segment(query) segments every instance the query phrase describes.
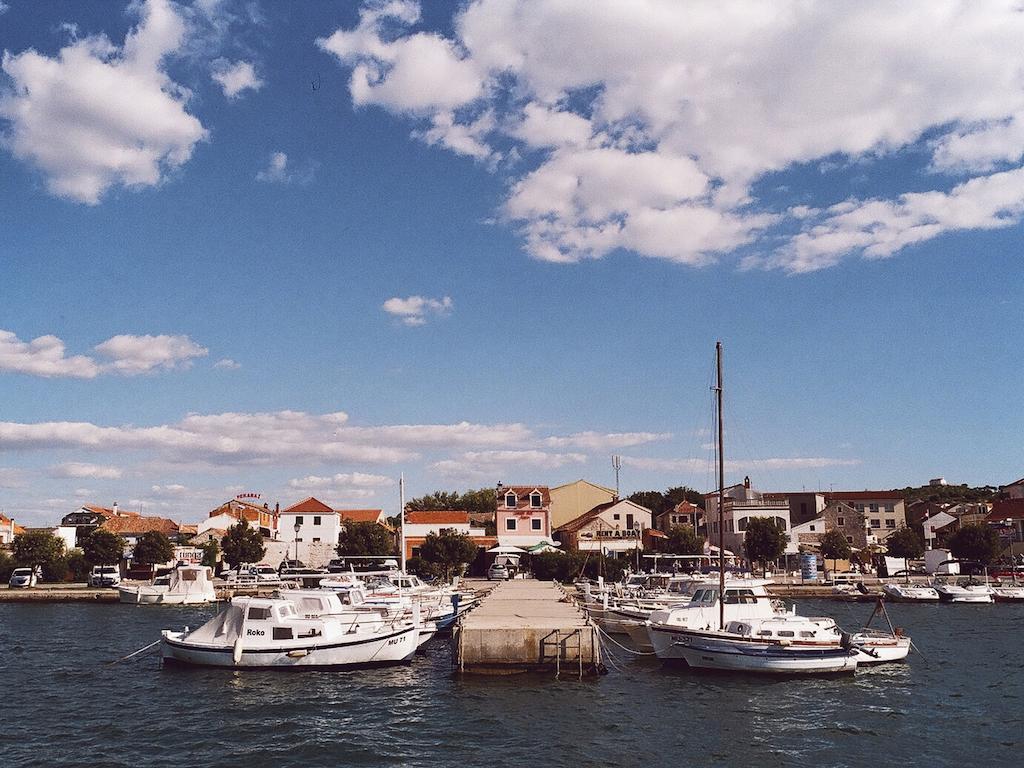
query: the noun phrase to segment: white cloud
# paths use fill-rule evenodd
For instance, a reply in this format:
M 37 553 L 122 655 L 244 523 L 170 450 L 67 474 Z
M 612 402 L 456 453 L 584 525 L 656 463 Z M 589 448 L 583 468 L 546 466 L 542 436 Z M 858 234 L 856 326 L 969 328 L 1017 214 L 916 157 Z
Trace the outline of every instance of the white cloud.
M 230 370 L 237 370 L 241 368 L 241 364 L 229 358 L 224 358 L 217 361 L 213 366 L 215 369 Z
M 86 422 L 48 422 L 32 423 L 0 422 L 0 451 L 71 449 L 81 451 L 126 452 L 130 451 L 150 453 L 164 461 L 213 467 L 254 465 L 350 462 L 354 463 L 387 464 L 416 459 L 420 450 L 445 450 L 523 444 L 534 439 L 531 431 L 522 424 L 473 424 L 466 421 L 452 424 L 348 426 L 345 412 L 314 415 L 293 411 L 262 413 L 190 414 L 177 423 L 146 427 L 132 426 L 102 426 Z
M 0 0 L 0 15 L 6 13 L 10 8 L 9 4 Z
M 65 353 L 65 343 L 55 336 L 49 335 L 38 337 L 29 342 L 23 342 L 13 332 L 0 329 L 0 372 L 12 372 L 47 377 L 93 378 L 100 372 L 100 366 L 91 358 L 79 355 L 68 357 Z
M 23 470 L 11 468 L 0 467 L 0 488 L 11 489 L 22 488 L 25 484 L 25 474 Z
M 997 229 L 1015 225 L 1024 213 L 1024 169 L 1018 169 L 976 177 L 958 185 L 948 192 L 907 193 L 893 201 L 881 200 L 849 201 L 836 205 L 807 218 L 804 228 L 787 246 L 766 259 L 750 258 L 744 264 L 749 267 L 780 267 L 792 272 L 808 272 L 834 265 L 845 255 L 857 249 L 867 258 L 887 258 L 907 246 L 928 240 L 950 231 L 973 229 Z
M 246 90 L 258 91 L 265 83 L 257 76 L 254 65 L 250 62 L 240 61 L 232 63 L 224 59 L 218 59 L 212 63 L 211 78 L 220 85 L 227 99 L 236 99 Z
M 672 435 L 668 433 L 634 432 L 624 433 L 600 433 L 592 431 L 586 431 L 562 437 L 549 437 L 544 440 L 545 444 L 554 447 L 575 447 L 594 452 L 599 452 L 635 446 L 652 442 L 671 439 Z
M 55 477 L 68 478 L 113 479 L 120 479 L 124 472 L 117 467 L 78 462 L 68 462 L 53 467 L 52 473 Z
M 288 159 L 287 154 L 283 152 L 274 152 L 271 156 L 267 167 L 257 173 L 256 178 L 258 181 L 271 182 L 280 182 L 284 183 L 288 181 L 287 165 Z
M 292 478 L 288 484 L 290 488 L 308 490 L 323 488 L 333 489 L 342 488 L 349 486 L 354 487 L 370 488 L 389 487 L 397 484 L 393 478 L 381 475 L 355 472 L 357 473 L 338 473 L 332 476 L 320 476 L 310 475 L 300 478 Z
M 558 263 L 600 257 L 619 249 L 699 267 L 751 243 L 773 247 L 785 236 L 771 229 L 778 224 L 797 224 L 799 234 L 778 257 L 761 258 L 756 264 L 800 271 L 826 266 L 850 252 L 875 257 L 947 232 L 988 226 L 992 216 L 1013 224 L 1024 215 L 1014 200 L 1005 200 L 994 214 L 965 215 L 980 189 L 945 194 L 946 179 L 935 177 L 933 194 L 962 209 L 932 226 L 911 195 L 852 204 L 879 218 L 880 239 L 841 220 L 805 222 L 806 201 L 794 201 L 787 211 L 770 210 L 754 196 L 755 183 L 768 174 L 827 159 L 906 162 L 905 150 L 931 152 L 932 172 L 979 173 L 1013 170 L 1024 153 L 1024 93 L 1017 74 L 1024 68 L 1024 18 L 1015 2 L 972 3 L 959 0 L 921 0 L 894 5 L 877 0 L 853 4 L 783 0 L 775 3 L 647 0 L 642 8 L 610 0 L 474 0 L 455 12 L 450 38 L 416 31 L 420 5 L 412 1 L 368 4 L 355 28 L 338 30 L 317 42 L 349 70 L 352 103 L 375 104 L 411 120 L 415 137 L 512 173 L 503 217 L 518 228 L 532 257 Z M 512 167 L 495 162 L 503 154 L 526 158 Z
M 155 494 L 162 495 L 180 495 L 187 492 L 189 490 L 186 485 L 178 484 L 167 484 L 163 485 L 152 485 L 150 491 Z
M 296 183 L 302 185 L 312 183 L 317 167 L 315 163 L 307 163 L 301 169 L 295 169 L 289 165 L 289 159 L 286 153 L 278 151 L 271 153 L 267 166 L 256 174 L 256 180 L 267 183 L 276 183 L 287 184 Z
M 433 463 L 430 468 L 444 477 L 452 479 L 474 480 L 488 478 L 493 480 L 496 473 L 519 473 L 529 470 L 531 474 L 536 474 L 537 470 L 546 470 L 557 469 L 568 465 L 581 464 L 588 460 L 585 455 L 577 453 L 554 453 L 538 450 L 490 450 L 465 452 L 453 459 L 447 459 Z
M 104 369 L 125 375 L 135 375 L 147 373 L 157 370 L 167 370 L 190 367 L 194 358 L 207 356 L 208 350 L 192 341 L 187 335 L 143 335 L 139 336 L 122 334 L 113 337 L 95 347 L 96 352 L 111 361 L 104 365 Z
M 188 367 L 193 359 L 207 355 L 209 351 L 184 335 L 117 335 L 95 346 L 94 351 L 107 360 L 102 362 L 84 355 L 66 356 L 64 342 L 54 335 L 41 336 L 29 342 L 23 342 L 12 331 L 0 330 L 0 372 L 5 371 L 47 377 L 93 378 L 102 373 L 135 375 L 154 371 Z
M 773 457 L 775 458 L 726 460 L 725 465 L 726 471 L 773 470 L 793 470 L 816 469 L 831 467 L 856 466 L 862 463 L 857 459 L 847 459 L 816 457 L 799 457 L 789 458 Z M 709 458 L 688 458 L 682 459 L 672 458 L 622 457 L 623 465 L 649 471 L 672 472 L 703 472 L 711 466 Z
M 406 298 L 394 297 L 384 302 L 382 308 L 385 312 L 398 318 L 407 326 L 420 326 L 425 324 L 429 316 L 444 316 L 450 313 L 453 307 L 452 299 L 446 296 L 441 299 L 435 299 L 414 295 Z
M 352 68 L 349 86 L 353 100 L 357 105 L 376 104 L 396 111 L 426 114 L 455 108 L 472 101 L 480 95 L 484 86 L 483 78 L 472 61 L 463 57 L 453 42 L 434 34 L 416 33 L 392 39 L 383 33 L 389 25 L 410 25 L 419 20 L 419 3 L 394 1 L 386 3 L 374 3 L 361 9 L 359 25 L 351 31 L 338 30 L 329 36 L 316 41 L 318 46 Z
M 187 163 L 197 142 L 207 135 L 199 120 L 185 110 L 190 92 L 170 79 L 162 67 L 165 59 L 179 49 L 186 35 L 186 25 L 168 0 L 150 0 L 142 5 L 130 5 L 142 17 L 119 48 L 102 34 L 74 40 L 51 58 L 31 49 L 14 54 L 4 50 L 2 66 L 14 87 L 0 98 L 0 116 L 10 122 L 3 142 L 18 159 L 34 164 L 45 174 L 48 189 L 55 195 L 88 204 L 97 204 L 105 192 L 117 184 L 133 189 L 157 185 L 168 171 Z

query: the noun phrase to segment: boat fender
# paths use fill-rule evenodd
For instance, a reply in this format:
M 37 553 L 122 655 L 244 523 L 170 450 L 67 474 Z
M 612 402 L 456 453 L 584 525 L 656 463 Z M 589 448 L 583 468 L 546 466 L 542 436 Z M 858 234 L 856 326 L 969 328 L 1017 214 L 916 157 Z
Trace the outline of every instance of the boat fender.
M 233 647 L 233 660 L 236 665 L 241 661 L 243 652 L 243 638 L 239 636 L 236 640 Z

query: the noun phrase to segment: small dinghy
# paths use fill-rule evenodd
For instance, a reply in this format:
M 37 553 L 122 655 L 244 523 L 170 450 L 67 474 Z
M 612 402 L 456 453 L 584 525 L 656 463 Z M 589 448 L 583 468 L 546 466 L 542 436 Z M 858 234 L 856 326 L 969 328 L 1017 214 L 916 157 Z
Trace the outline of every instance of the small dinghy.
M 335 668 L 397 664 L 408 660 L 415 654 L 420 629 L 415 622 L 404 618 L 382 620 L 380 614 L 354 611 L 320 616 L 303 615 L 291 600 L 280 598 L 236 597 L 221 613 L 196 630 L 179 632 L 164 630 L 161 634 L 161 656 L 166 661 L 192 665 L 236 668 L 287 668 L 310 667 Z
M 151 584 L 131 585 L 122 584 L 118 586 L 120 602 L 134 604 L 190 605 L 203 604 L 216 601 L 216 595 L 212 580 L 212 570 L 206 566 L 185 565 L 177 567 L 167 575 L 156 578 Z

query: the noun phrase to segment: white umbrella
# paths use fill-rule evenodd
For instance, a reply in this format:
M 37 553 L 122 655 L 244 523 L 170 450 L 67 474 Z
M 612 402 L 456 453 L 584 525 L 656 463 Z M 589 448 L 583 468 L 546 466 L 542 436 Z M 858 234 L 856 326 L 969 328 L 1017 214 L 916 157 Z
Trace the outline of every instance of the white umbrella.
M 489 553 L 504 554 L 522 554 L 526 553 L 526 550 L 513 546 L 504 545 L 500 546 L 496 546 L 486 551 Z

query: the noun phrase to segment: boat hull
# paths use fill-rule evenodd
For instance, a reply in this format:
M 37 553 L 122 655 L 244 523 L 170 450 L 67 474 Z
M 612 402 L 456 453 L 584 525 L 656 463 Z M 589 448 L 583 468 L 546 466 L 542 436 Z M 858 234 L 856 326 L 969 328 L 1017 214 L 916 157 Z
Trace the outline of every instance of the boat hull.
M 882 589 L 886 600 L 896 602 L 936 602 L 940 600 L 940 596 L 935 590 L 929 587 L 908 587 L 900 588 L 887 585 Z
M 291 644 L 274 647 L 248 648 L 233 646 L 214 646 L 189 643 L 184 633 L 163 631 L 161 641 L 161 656 L 165 661 L 196 666 L 248 669 L 270 668 L 275 669 L 302 668 L 339 668 L 403 663 L 413 657 L 418 645 L 420 628 L 410 625 L 395 632 L 345 641 L 316 644 Z
M 127 604 L 162 605 L 184 605 L 205 604 L 216 601 L 216 593 L 175 593 L 167 591 L 154 590 L 152 587 L 120 586 L 118 588 L 120 602 Z
M 855 634 L 853 641 L 857 650 L 856 658 L 859 665 L 871 665 L 896 662 L 905 660 L 909 654 L 911 643 L 910 638 L 899 637 L 888 640 L 874 640 L 860 641 Z
M 800 648 L 732 638 L 719 633 L 699 633 L 670 629 L 661 629 L 654 625 L 648 625 L 649 639 L 659 659 L 666 661 L 684 661 L 690 668 L 772 675 L 804 675 L 843 674 L 855 672 L 858 664 L 855 651 L 838 646 Z

